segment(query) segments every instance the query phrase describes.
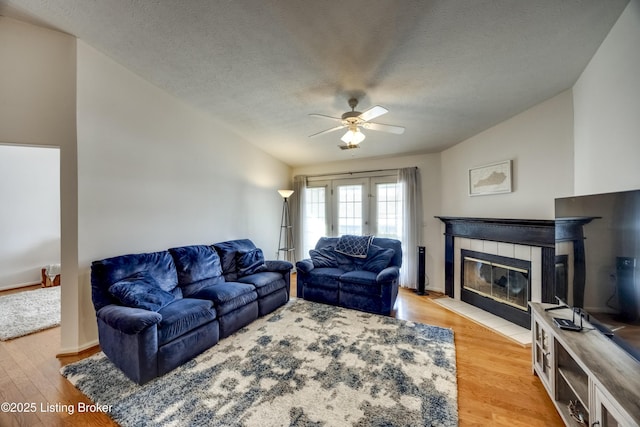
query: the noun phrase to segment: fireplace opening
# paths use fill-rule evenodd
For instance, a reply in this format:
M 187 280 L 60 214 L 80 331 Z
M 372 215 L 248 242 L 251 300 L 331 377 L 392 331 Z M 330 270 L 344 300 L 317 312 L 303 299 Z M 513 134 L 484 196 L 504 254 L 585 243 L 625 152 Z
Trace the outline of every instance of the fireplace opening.
M 505 303 L 526 311 L 528 300 L 529 271 L 524 269 L 517 268 L 470 257 L 464 257 L 464 270 L 465 274 L 463 285 L 466 289 L 501 302 Z
M 530 282 L 531 263 L 528 261 L 472 251 L 463 250 L 461 259 L 462 263 L 461 299 L 465 301 L 526 328 L 530 328 L 530 318 L 528 310 L 528 303 L 531 297 Z

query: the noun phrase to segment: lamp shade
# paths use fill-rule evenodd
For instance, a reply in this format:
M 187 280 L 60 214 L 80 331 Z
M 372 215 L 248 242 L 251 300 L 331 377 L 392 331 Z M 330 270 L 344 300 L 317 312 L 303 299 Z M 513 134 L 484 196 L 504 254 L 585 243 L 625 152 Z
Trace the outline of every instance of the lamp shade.
M 287 198 L 291 196 L 294 192 L 294 190 L 278 190 L 278 192 L 282 197 L 286 199 Z
M 359 128 L 355 127 L 355 129 L 351 129 L 346 132 L 341 139 L 341 140 L 347 144 L 352 144 L 356 145 L 363 141 L 365 139 L 365 135 L 361 132 Z

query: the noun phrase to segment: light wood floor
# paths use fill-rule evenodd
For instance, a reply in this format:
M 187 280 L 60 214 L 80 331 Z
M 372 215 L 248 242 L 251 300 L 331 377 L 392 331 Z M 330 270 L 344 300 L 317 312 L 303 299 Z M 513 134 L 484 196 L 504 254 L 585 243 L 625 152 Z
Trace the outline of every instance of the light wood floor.
M 443 308 L 432 301 L 438 295 L 420 296 L 409 290 L 401 289 L 396 306 L 396 317 L 454 329 L 457 357 L 458 393 L 460 426 L 541 426 L 550 427 L 563 425 L 561 420 L 538 378 L 532 374 L 530 349 L 521 346 L 477 324 Z M 36 413 L 8 413 L 0 411 L 0 427 L 25 426 L 116 426 L 107 415 L 90 413 L 42 412 L 41 405 L 49 406 L 58 404 L 76 407 L 79 402 L 90 404 L 89 400 L 58 373 L 61 367 L 95 353 L 97 348 L 72 357 L 56 358 L 60 341 L 60 328 L 54 328 L 24 337 L 0 343 L 0 402 L 21 403 L 36 403 Z M 295 295 L 295 280 L 291 292 Z

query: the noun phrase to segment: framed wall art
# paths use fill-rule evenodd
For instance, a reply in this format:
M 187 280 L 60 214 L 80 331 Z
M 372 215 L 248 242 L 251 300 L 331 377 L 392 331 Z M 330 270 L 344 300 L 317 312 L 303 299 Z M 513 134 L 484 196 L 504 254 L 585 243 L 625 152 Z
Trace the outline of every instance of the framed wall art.
M 468 177 L 469 187 L 469 195 L 472 196 L 508 193 L 512 191 L 512 160 L 504 161 L 476 167 L 469 169 Z

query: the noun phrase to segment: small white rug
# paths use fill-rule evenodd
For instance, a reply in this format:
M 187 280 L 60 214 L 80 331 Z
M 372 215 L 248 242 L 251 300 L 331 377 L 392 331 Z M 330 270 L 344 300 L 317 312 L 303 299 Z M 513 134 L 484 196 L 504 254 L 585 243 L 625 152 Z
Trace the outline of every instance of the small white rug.
M 33 333 L 60 325 L 60 286 L 43 288 L 30 291 L 18 292 L 0 297 L 0 340 L 4 341 Z

